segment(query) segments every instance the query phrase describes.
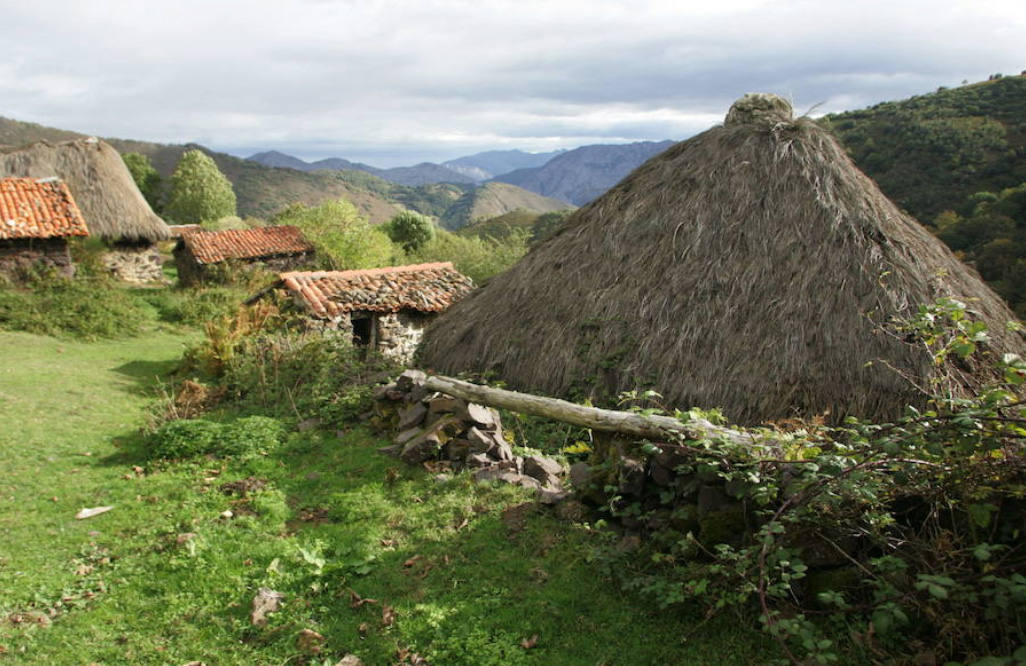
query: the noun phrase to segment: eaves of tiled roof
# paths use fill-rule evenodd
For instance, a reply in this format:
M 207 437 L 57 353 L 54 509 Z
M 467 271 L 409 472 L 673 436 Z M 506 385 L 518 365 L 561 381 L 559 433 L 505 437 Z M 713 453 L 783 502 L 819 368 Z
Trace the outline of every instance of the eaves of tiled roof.
M 298 227 L 287 225 L 280 225 L 241 230 L 209 231 L 191 231 L 183 230 L 181 235 L 182 241 L 200 264 L 212 264 L 231 259 L 259 259 L 265 257 L 300 254 L 314 251 L 313 246 L 304 238 Z
M 361 270 L 341 271 L 289 272 L 280 274 L 282 284 L 301 299 L 314 316 L 325 319 L 332 319 L 342 314 L 356 311 L 393 312 L 408 310 L 428 313 L 443 311 L 467 294 L 474 286 L 472 280 L 455 270 L 450 262 L 442 262 Z
M 25 239 L 41 239 L 72 236 L 88 236 L 89 232 L 83 217 L 66 184 L 55 178 L 40 179 L 30 178 L 0 178 L 0 240 Z

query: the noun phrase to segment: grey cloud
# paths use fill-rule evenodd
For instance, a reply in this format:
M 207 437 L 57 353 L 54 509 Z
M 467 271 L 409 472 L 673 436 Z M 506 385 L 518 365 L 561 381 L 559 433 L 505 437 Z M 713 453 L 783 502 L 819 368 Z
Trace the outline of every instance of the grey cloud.
M 598 141 L 684 138 L 721 118 L 732 100 L 746 91 L 765 90 L 791 95 L 801 111 L 821 102 L 820 112 L 857 107 L 1026 66 L 1026 16 L 1017 3 L 904 3 L 864 2 L 830 6 L 809 2 L 680 3 L 488 2 L 276 2 L 252 0 L 244 5 L 186 0 L 163 4 L 99 0 L 89 3 L 55 1 L 36 7 L 26 3 L 7 12 L 7 59 L 0 67 L 0 114 L 99 134 L 165 141 L 207 140 L 214 147 L 239 152 L 270 148 L 317 157 L 336 155 L 386 165 L 457 156 L 453 151 L 513 147 L 544 150 Z

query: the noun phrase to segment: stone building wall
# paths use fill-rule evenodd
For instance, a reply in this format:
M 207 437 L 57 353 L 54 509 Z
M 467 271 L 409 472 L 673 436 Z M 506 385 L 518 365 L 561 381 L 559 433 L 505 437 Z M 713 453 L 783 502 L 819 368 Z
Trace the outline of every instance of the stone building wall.
M 57 270 L 59 274 L 69 277 L 73 276 L 75 271 L 65 238 L 52 238 L 50 239 L 28 239 L 0 240 L 0 273 L 15 279 L 23 276 L 37 266 L 51 267 Z
M 262 268 L 272 272 L 284 272 L 300 269 L 313 260 L 314 252 L 266 257 L 255 259 L 233 259 L 213 264 L 200 264 L 185 243 L 179 242 L 173 250 L 180 283 L 185 286 L 191 286 L 204 282 L 219 282 L 225 274 L 237 271 L 253 270 Z
M 180 241 L 176 245 L 173 251 L 174 260 L 177 268 L 178 282 L 184 286 L 192 286 L 202 282 L 204 277 L 202 267 L 196 260 L 191 250 Z
M 421 313 L 398 312 L 379 315 L 377 319 L 376 336 L 376 348 L 384 356 L 394 359 L 403 364 L 411 363 L 417 348 L 423 336 L 424 329 L 433 316 Z
M 103 261 L 108 270 L 121 280 L 132 283 L 145 283 L 163 281 L 162 262 L 161 254 L 155 244 L 131 246 L 114 245 L 103 257 Z

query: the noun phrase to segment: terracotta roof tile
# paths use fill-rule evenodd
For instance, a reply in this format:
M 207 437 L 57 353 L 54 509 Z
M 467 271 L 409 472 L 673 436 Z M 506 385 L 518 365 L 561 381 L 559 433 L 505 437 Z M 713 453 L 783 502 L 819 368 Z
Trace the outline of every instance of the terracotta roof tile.
M 314 251 L 313 247 L 303 236 L 296 226 L 282 225 L 240 230 L 212 231 L 193 231 L 183 230 L 181 234 L 182 241 L 191 251 L 198 262 L 202 264 L 210 264 L 232 259 L 257 259 L 263 257 L 297 254 Z
M 283 284 L 303 301 L 315 316 L 322 318 L 333 318 L 341 314 L 356 311 L 395 312 L 402 310 L 413 310 L 421 312 L 439 312 L 446 309 L 473 289 L 473 281 L 455 270 L 450 262 L 424 264 L 349 271 L 293 272 L 280 274 Z
M 71 236 L 88 236 L 89 232 L 81 213 L 65 183 L 55 178 L 42 179 L 28 178 L 0 178 L 0 239 L 49 238 Z

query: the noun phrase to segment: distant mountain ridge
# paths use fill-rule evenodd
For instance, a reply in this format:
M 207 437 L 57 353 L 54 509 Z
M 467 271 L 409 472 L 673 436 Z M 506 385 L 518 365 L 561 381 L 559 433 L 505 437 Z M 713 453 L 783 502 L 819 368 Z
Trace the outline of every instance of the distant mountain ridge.
M 676 142 L 667 140 L 658 142 L 649 141 L 626 144 L 600 144 L 581 147 L 558 155 L 542 166 L 518 170 L 496 177 L 493 181 L 509 183 L 544 196 L 558 199 L 579 206 L 585 205 L 602 194 L 647 160 L 668 148 Z
M 363 171 L 383 179 L 400 185 L 415 186 L 439 183 L 471 184 L 480 180 L 438 164 L 426 162 L 412 166 L 383 169 L 360 163 L 352 162 L 342 158 L 328 158 L 311 163 L 278 151 L 266 151 L 249 156 L 245 159 L 267 166 L 281 168 L 288 168 L 306 172 L 322 170 L 354 170 Z
M 486 180 L 520 169 L 538 167 L 543 165 L 566 150 L 561 150 L 539 153 L 530 153 L 514 149 L 512 150 L 502 150 L 486 151 L 444 162 L 443 166 L 480 180 Z

